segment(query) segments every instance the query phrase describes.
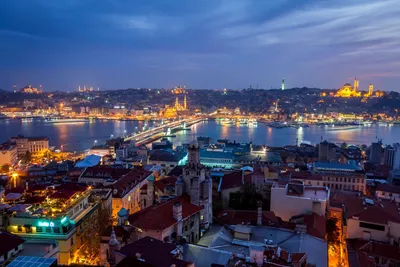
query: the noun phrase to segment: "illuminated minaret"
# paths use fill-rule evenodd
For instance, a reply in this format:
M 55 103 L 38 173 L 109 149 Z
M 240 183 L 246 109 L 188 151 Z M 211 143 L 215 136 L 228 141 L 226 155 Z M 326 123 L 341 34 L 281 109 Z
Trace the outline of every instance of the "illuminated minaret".
M 282 82 L 282 84 L 281 89 L 284 90 L 285 90 L 284 79 L 283 77 Z
M 176 97 L 175 104 L 175 108 L 178 108 L 179 106 L 179 102 L 178 97 Z
M 359 81 L 356 77 L 354 80 L 354 91 L 357 91 L 358 90 L 359 82 Z
M 374 95 L 373 94 L 374 85 L 372 84 L 369 85 L 368 94 L 370 96 Z
M 187 110 L 187 99 L 186 94 L 187 94 L 185 91 L 184 96 L 184 110 Z
M 43 89 L 41 84 L 39 87 L 39 91 L 42 92 L 43 92 Z
M 14 83 L 13 87 L 14 93 L 18 92 L 16 90 L 16 85 Z

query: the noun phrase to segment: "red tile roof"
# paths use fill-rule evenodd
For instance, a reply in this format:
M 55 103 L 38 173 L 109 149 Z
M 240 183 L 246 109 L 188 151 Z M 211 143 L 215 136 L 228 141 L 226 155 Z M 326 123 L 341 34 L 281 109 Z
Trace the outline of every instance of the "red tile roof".
M 129 221 L 131 225 L 140 228 L 144 230 L 159 230 L 161 231 L 177 223 L 176 219 L 173 218 L 173 207 L 174 203 L 179 202 L 182 204 L 182 218 L 185 219 L 200 211 L 201 208 L 191 203 L 190 202 L 190 197 L 186 194 L 181 196 L 170 200 L 164 203 L 146 208 L 140 211 L 129 216 Z
M 225 210 L 227 211 L 222 211 L 217 215 L 218 221 L 221 224 L 233 225 L 246 224 L 257 225 L 257 218 L 258 216 L 257 211 L 235 210 Z M 274 226 L 278 227 L 280 222 L 273 211 L 262 211 L 262 225 Z
M 104 179 L 110 179 L 108 178 L 114 179 L 118 179 L 120 178 L 131 171 L 131 169 L 126 169 L 114 168 L 107 166 L 93 166 L 95 167 L 90 167 L 86 168 L 84 172 L 82 173 L 81 177 L 86 177 Z
M 380 191 L 392 193 L 400 193 L 400 186 L 398 186 L 390 184 L 385 183 L 383 184 L 378 184 L 376 188 L 376 191 Z
M 54 199 L 64 199 L 68 200 L 69 199 L 77 193 L 80 191 L 72 190 L 60 190 L 52 194 L 49 198 Z
M 228 189 L 237 187 L 241 187 L 243 184 L 242 175 L 242 171 L 236 171 L 225 175 L 221 178 L 222 180 L 220 187 L 220 190 Z M 246 183 L 250 183 L 251 181 L 251 172 L 250 174 L 244 175 L 244 182 Z
M 175 186 L 176 180 L 177 182 L 177 177 L 173 176 L 169 177 L 167 177 L 159 180 L 154 183 L 155 187 L 161 191 L 164 192 L 164 191 L 166 187 Z
M 149 237 L 145 237 L 140 239 L 121 248 L 119 252 L 124 255 L 138 256 L 151 266 L 164 267 L 176 266 L 177 267 L 186 267 L 191 263 L 179 259 L 175 257 L 171 252 L 175 250 L 176 246 L 172 244 L 168 243 Z
M 113 193 L 113 197 L 122 197 L 132 189 L 136 187 L 137 183 L 138 184 L 149 177 L 152 173 L 151 171 L 146 171 L 145 169 L 141 168 L 135 168 L 131 170 L 130 171 L 130 172 L 125 175 L 122 176 L 118 181 L 113 184 L 109 186 L 106 187 L 114 189 L 118 190 L 117 191 L 117 195 Z
M 3 255 L 14 249 L 21 244 L 24 243 L 24 240 L 20 237 L 16 235 L 11 234 L 6 232 L 0 232 L 0 241 L 1 239 L 0 246 L 0 255 Z

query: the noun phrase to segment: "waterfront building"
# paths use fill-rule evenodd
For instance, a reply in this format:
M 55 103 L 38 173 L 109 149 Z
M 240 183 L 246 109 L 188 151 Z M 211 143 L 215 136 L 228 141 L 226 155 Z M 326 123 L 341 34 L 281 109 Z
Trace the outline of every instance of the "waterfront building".
M 19 158 L 23 157 L 28 152 L 32 154 L 36 154 L 49 149 L 49 138 L 47 137 L 25 137 L 21 135 L 11 138 L 11 143 L 16 145 L 17 147 L 17 154 Z
M 6 165 L 11 166 L 12 166 L 17 163 L 18 157 L 17 148 L 18 147 L 9 143 L 2 143 L 4 144 L 0 144 L 0 166 Z
M 328 187 L 331 190 L 346 190 L 357 191 L 365 193 L 366 191 L 366 175 L 359 166 L 351 164 L 330 163 L 320 162 L 314 162 L 312 172 L 321 176 L 322 176 L 323 187 L 324 186 Z
M 291 180 L 287 183 L 281 184 L 283 183 L 275 182 L 271 189 L 271 210 L 284 221 L 288 221 L 295 216 L 307 213 L 315 213 L 324 216 L 327 208 L 327 204 L 329 201 L 329 196 L 330 192 L 328 188 L 320 186 L 305 186 L 302 181 Z
M 98 222 L 98 203 L 89 200 L 92 191 L 90 187 L 80 184 L 63 184 L 58 186 L 52 186 L 36 189 L 32 189 L 25 197 L 25 202 L 15 205 L 7 210 L 11 214 L 8 218 L 8 231 L 30 241 L 41 240 L 54 240 L 58 243 L 59 249 L 59 264 L 70 264 L 74 259 L 74 253 L 78 251 L 84 245 L 88 242 L 87 233 L 93 231 L 90 228 Z
M 382 143 L 381 141 L 380 141 L 378 142 L 374 142 L 371 144 L 369 156 L 369 162 L 371 162 L 373 164 L 381 164 Z

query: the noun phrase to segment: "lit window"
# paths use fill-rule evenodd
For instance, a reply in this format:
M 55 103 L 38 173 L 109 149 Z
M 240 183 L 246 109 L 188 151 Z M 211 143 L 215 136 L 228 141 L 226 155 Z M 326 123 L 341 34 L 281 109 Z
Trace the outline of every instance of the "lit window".
M 203 220 L 204 219 L 204 215 L 201 215 L 200 218 L 200 220 Z

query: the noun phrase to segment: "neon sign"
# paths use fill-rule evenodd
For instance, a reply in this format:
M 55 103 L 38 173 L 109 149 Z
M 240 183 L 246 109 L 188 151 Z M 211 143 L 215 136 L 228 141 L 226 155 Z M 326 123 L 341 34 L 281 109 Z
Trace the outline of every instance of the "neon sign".
M 45 227 L 50 227 L 48 226 L 53 227 L 54 227 L 54 223 L 52 222 L 48 223 L 50 222 L 45 222 L 39 221 L 38 224 L 38 226 Z

